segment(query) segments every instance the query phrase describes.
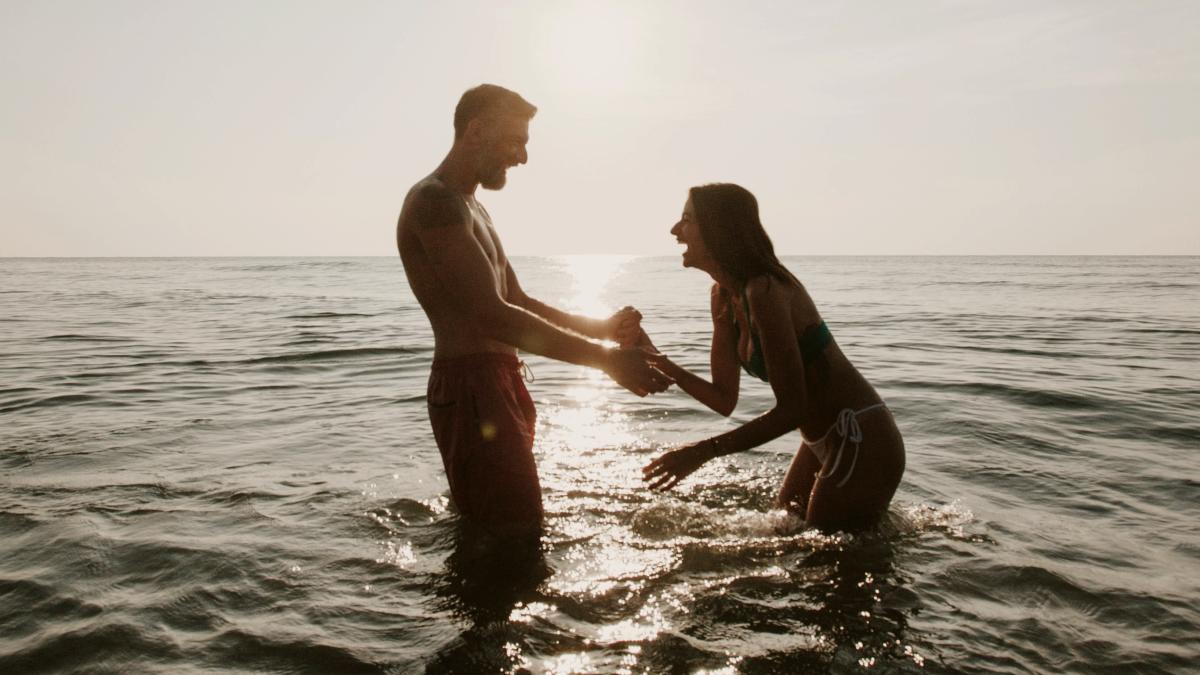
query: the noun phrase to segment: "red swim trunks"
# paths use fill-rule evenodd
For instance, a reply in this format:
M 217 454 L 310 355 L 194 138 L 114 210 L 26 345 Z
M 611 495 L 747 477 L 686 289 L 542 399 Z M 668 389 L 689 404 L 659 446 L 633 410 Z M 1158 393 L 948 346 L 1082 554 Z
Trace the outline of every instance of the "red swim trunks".
M 524 527 L 540 525 L 543 515 L 540 486 L 532 451 L 535 430 L 536 410 L 522 378 L 520 362 L 511 354 L 482 353 L 434 360 L 427 390 L 428 412 L 449 482 L 452 497 L 460 514 L 483 524 Z

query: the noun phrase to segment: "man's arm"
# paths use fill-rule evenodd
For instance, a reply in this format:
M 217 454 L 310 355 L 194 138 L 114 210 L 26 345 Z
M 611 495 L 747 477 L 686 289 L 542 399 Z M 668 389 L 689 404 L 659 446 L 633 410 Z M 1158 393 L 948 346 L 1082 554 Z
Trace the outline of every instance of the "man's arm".
M 474 329 L 492 339 L 554 359 L 602 369 L 621 385 L 640 395 L 664 390 L 670 383 L 666 377 L 649 366 L 641 355 L 631 350 L 614 350 L 558 328 L 535 314 L 500 298 L 492 268 L 484 251 L 472 233 L 472 218 L 462 197 L 441 186 L 425 186 L 414 198 L 415 231 L 445 294 L 442 300 L 451 303 L 476 322 Z
M 617 328 L 622 319 L 636 311 L 631 308 L 623 308 L 606 319 L 602 319 L 572 314 L 546 304 L 526 294 L 521 286 L 510 263 L 506 271 L 506 282 L 508 293 L 508 302 L 535 314 L 555 325 L 597 340 L 614 340 Z

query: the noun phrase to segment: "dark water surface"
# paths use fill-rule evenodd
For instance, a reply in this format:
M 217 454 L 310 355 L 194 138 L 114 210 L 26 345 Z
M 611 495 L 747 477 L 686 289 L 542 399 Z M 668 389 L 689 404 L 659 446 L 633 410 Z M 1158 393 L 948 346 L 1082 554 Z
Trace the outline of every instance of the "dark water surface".
M 539 413 L 537 452 L 548 514 L 543 573 L 474 569 L 454 516 L 424 407 L 431 334 L 395 259 L 0 259 L 0 673 L 71 672 L 654 672 L 1185 672 L 1200 659 L 1200 310 L 1200 258 L 791 258 L 843 349 L 888 400 L 907 439 L 908 472 L 880 534 L 818 536 L 769 506 L 800 435 L 709 464 L 669 495 L 651 494 L 640 485 L 640 467 L 670 443 L 718 432 L 768 409 L 770 388 L 743 378 L 743 397 L 732 420 L 713 415 L 677 391 L 639 400 L 586 370 L 528 356 Z M 515 260 L 525 290 L 546 301 L 597 315 L 624 303 L 639 306 L 658 345 L 688 366 L 707 368 L 707 279 L 670 258 L 563 258 Z

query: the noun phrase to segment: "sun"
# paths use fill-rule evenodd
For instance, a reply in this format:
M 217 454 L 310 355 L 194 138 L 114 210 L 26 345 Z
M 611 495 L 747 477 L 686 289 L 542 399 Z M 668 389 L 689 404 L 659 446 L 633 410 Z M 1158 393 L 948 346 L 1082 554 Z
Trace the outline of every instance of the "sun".
M 636 76 L 644 41 L 645 19 L 637 5 L 618 2 L 578 2 L 561 5 L 546 16 L 544 63 L 560 84 L 566 88 L 606 95 L 622 89 Z

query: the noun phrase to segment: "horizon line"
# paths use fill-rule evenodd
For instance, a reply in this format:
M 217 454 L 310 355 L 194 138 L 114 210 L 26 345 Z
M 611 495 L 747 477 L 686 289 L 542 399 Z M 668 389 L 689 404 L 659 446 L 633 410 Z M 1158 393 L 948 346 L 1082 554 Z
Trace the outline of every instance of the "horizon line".
M 836 253 L 780 253 L 779 258 L 823 258 L 834 257 L 857 258 L 887 257 L 972 258 L 1063 257 L 1086 258 L 1177 258 L 1200 257 L 1200 253 L 880 253 L 858 254 Z M 277 259 L 334 258 L 398 258 L 398 253 L 382 254 L 307 255 L 303 254 L 225 254 L 203 255 L 159 255 L 147 254 L 125 255 L 0 255 L 0 260 L 41 259 L 45 260 L 96 259 L 200 259 L 273 258 Z M 600 257 L 647 258 L 677 258 L 679 254 L 577 253 L 508 253 L 507 258 Z

